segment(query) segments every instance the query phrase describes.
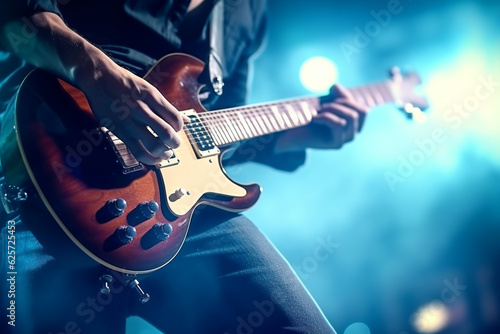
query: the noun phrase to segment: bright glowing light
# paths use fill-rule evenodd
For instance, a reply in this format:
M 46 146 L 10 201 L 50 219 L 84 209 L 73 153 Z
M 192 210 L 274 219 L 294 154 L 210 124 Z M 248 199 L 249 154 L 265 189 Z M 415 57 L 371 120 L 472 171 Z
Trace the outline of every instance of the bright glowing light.
M 409 103 L 406 103 L 404 107 L 404 110 L 408 113 L 412 113 L 414 108 L 413 104 Z
M 331 60 L 323 57 L 312 57 L 303 63 L 300 69 L 300 79 L 303 86 L 310 91 L 316 93 L 326 92 L 337 80 L 338 73 L 337 68 Z
M 439 301 L 436 301 L 423 306 L 412 315 L 412 323 L 415 329 L 419 333 L 435 333 L 445 328 L 449 321 L 450 317 L 449 312 L 443 303 Z
M 427 116 L 426 114 L 422 112 L 420 108 L 415 107 L 412 112 L 413 120 L 418 124 L 422 124 L 426 122 L 427 120 Z

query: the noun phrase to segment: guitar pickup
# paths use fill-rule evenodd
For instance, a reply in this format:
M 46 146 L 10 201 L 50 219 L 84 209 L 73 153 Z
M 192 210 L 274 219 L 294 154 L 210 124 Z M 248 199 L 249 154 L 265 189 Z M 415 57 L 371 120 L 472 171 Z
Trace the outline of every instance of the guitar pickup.
M 188 115 L 190 122 L 185 125 L 189 131 L 189 139 L 198 157 L 205 157 L 215 155 L 220 153 L 220 150 L 217 148 L 213 139 L 204 125 L 198 118 L 196 115 Z

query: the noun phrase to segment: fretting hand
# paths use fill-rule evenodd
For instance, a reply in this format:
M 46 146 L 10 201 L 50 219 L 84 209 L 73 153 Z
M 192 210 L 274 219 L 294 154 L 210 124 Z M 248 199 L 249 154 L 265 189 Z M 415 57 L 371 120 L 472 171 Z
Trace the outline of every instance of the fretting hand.
M 368 107 L 361 103 L 357 102 L 349 91 L 338 84 L 333 86 L 330 91 L 331 102 L 322 104 L 320 109 L 309 125 L 291 130 L 282 134 L 277 141 L 274 152 L 279 153 L 303 150 L 307 148 L 332 149 L 337 149 L 341 147 L 346 143 L 352 141 L 362 128 L 368 111 Z

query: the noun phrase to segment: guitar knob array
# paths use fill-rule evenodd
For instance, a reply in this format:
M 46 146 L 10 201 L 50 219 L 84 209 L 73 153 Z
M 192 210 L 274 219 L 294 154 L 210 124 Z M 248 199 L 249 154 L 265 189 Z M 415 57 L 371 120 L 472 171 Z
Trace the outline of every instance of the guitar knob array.
M 136 226 L 154 217 L 159 209 L 159 204 L 153 200 L 139 203 L 127 216 L 127 221 L 128 225 L 122 225 L 118 227 L 110 238 L 106 241 L 105 248 L 109 250 L 114 250 L 133 241 L 137 233 L 135 226 Z M 146 250 L 152 247 L 156 244 L 167 240 L 173 231 L 173 227 L 170 223 L 155 223 L 141 239 L 141 244 Z M 104 223 L 120 216 L 124 213 L 127 207 L 127 203 L 123 198 L 109 199 L 104 206 L 97 212 L 96 217 L 99 222 Z M 188 193 L 182 188 L 176 191 L 181 197 Z

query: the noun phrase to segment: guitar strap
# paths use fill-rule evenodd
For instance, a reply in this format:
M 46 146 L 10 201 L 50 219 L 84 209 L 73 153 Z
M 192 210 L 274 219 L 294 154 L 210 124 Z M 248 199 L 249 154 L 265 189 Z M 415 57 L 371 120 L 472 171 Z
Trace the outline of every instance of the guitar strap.
M 208 73 L 212 90 L 216 95 L 221 95 L 223 91 L 224 59 L 224 36 L 223 32 L 224 28 L 224 0 L 218 0 L 213 9 L 209 27 L 210 30 L 209 39 L 210 50 L 208 62 Z

